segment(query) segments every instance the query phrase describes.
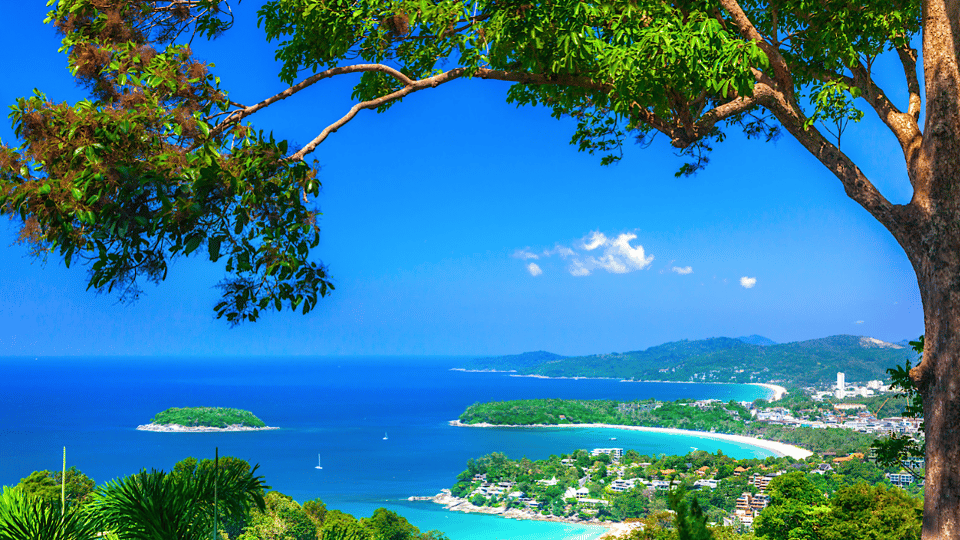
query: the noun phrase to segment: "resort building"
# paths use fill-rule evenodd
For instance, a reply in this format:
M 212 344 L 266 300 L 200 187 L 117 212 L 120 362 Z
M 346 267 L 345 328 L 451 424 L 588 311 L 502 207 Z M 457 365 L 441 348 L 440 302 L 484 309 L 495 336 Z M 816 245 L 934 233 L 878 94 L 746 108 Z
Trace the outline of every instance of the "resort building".
M 610 455 L 613 460 L 618 460 L 622 457 L 623 453 L 623 448 L 596 448 L 591 451 L 591 456 L 598 456 L 604 454 Z
M 635 480 L 631 479 L 626 480 L 624 479 L 619 479 L 612 481 L 609 487 L 612 492 L 620 493 L 631 490 L 635 488 L 636 484 Z
M 901 472 L 903 473 L 887 473 L 886 477 L 890 483 L 897 487 L 906 487 L 914 482 L 915 478 L 912 474 Z

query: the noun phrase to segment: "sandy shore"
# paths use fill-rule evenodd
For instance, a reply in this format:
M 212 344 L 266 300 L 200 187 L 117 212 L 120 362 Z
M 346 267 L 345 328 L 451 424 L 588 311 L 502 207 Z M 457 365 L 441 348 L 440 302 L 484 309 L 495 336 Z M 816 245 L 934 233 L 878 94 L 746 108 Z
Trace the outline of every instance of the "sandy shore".
M 654 383 L 670 383 L 683 384 L 687 383 L 704 384 L 748 384 L 765 388 L 771 391 L 774 395 L 767 400 L 769 401 L 776 401 L 782 399 L 788 392 L 786 388 L 782 386 L 768 383 L 731 383 L 708 381 L 681 381 L 620 379 L 621 382 Z M 601 377 L 569 376 L 562 376 L 556 377 L 532 374 L 515 374 L 509 376 L 516 377 L 537 378 L 541 379 L 576 380 L 604 380 L 617 379 L 619 378 Z M 451 370 L 462 371 L 488 371 L 495 372 L 495 370 L 468 370 L 457 368 Z
M 775 394 L 767 401 L 776 401 L 781 399 L 788 393 L 787 389 L 783 386 L 765 383 L 748 383 L 752 385 L 763 387 L 770 390 Z
M 201 427 L 190 427 L 177 424 L 152 424 L 140 425 L 135 429 L 143 431 L 162 432 L 195 433 L 212 432 L 227 432 L 256 431 L 275 430 L 280 427 L 252 427 L 236 424 L 228 426 L 224 428 L 199 426 Z
M 795 446 L 779 442 L 738 435 L 704 432 L 671 428 L 664 428 L 620 425 L 598 424 L 520 425 L 495 425 L 487 423 L 465 424 L 456 419 L 448 423 L 452 426 L 462 427 L 507 428 L 605 428 L 662 433 L 722 440 L 750 445 L 768 450 L 779 456 L 788 456 L 797 459 L 803 459 L 812 455 L 811 451 Z

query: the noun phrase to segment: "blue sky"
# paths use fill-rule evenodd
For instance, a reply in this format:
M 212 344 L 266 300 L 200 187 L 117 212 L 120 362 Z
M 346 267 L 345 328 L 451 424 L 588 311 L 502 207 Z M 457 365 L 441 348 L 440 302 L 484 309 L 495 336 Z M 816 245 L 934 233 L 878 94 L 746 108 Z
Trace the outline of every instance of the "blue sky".
M 747 141 L 737 133 L 718 146 L 707 169 L 692 178 L 673 178 L 681 162 L 661 135 L 648 150 L 630 145 L 621 164 L 606 167 L 569 144 L 574 122 L 553 119 L 545 108 L 518 108 L 505 102 L 506 83 L 459 81 L 412 96 L 382 115 L 365 110 L 312 154 L 321 163 L 321 242 L 313 256 L 327 264 L 338 289 L 307 316 L 286 312 L 232 329 L 212 316 L 223 268 L 196 258 L 177 261 L 161 286 L 144 285 L 145 295 L 135 304 L 119 304 L 115 297 L 87 292 L 85 270 L 31 259 L 24 247 L 13 245 L 16 229 L 12 222 L 0 222 L 0 356 L 83 355 L 483 355 L 542 350 L 570 355 L 635 350 L 673 340 L 758 334 L 783 342 L 841 334 L 867 335 L 887 340 L 914 338 L 923 332 L 922 308 L 913 269 L 892 236 L 844 194 L 839 182 L 787 135 L 775 143 Z M 0 103 L 7 104 L 39 87 L 54 99 L 73 102 L 85 96 L 66 71 L 53 28 L 43 25 L 44 2 L 1 2 L 4 54 Z M 212 62 L 234 100 L 248 104 L 283 90 L 271 49 L 256 26 L 256 1 L 237 5 L 236 27 L 217 42 L 194 44 L 197 57 Z M 303 145 L 349 109 L 353 77 L 312 88 L 252 118 L 256 125 Z M 907 203 L 911 194 L 898 146 L 867 112 L 867 119 L 844 134 L 843 147 L 892 202 Z M 9 123 L 0 122 L 0 140 L 13 142 Z M 902 101 L 898 87 L 887 92 Z

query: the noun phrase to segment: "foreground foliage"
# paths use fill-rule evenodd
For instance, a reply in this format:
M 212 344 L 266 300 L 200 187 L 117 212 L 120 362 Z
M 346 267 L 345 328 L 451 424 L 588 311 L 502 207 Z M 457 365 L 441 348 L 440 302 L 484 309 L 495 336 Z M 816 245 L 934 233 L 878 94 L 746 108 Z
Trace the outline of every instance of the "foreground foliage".
M 14 488 L 4 488 L 0 501 L 0 540 L 196 540 L 210 539 L 216 522 L 218 540 L 448 540 L 440 531 L 422 532 L 401 516 L 383 508 L 377 509 L 371 517 L 359 519 L 336 510 L 329 511 L 319 498 L 299 504 L 290 497 L 270 489 L 246 461 L 232 457 L 198 460 L 191 457 L 177 463 L 171 473 L 155 470 L 141 472 L 97 486 L 89 496 L 70 499 L 62 516 L 58 491 L 56 502 L 51 501 L 44 490 L 37 490 L 37 478 L 49 478 L 48 471 L 36 471 Z M 75 469 L 67 478 L 88 478 Z
M 793 472 L 774 479 L 769 486 L 772 497 L 771 505 L 761 512 L 755 523 L 755 531 L 758 537 L 764 540 L 792 540 L 800 538 L 831 540 L 863 539 L 890 540 L 920 540 L 922 509 L 921 501 L 907 496 L 902 490 L 880 486 L 872 486 L 862 483 L 841 488 L 827 500 L 823 494 L 803 473 Z
M 4 488 L 0 500 L 0 540 L 92 540 L 99 537 L 99 523 L 94 517 L 75 506 L 70 507 L 62 514 L 60 507 L 20 488 Z

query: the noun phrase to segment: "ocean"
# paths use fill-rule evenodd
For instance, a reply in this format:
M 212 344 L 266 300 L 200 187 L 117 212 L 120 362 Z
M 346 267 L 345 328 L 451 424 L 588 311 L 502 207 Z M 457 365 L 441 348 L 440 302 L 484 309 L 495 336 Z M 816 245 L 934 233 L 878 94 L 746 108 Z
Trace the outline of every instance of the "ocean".
M 151 468 L 170 470 L 176 462 L 187 457 L 212 458 L 216 447 L 221 456 L 236 456 L 256 465 L 270 487 L 302 501 L 320 497 L 328 506 L 364 518 L 380 506 L 396 511 L 422 530 L 443 530 L 451 540 L 592 540 L 604 531 L 598 527 L 512 520 L 446 511 L 431 502 L 407 502 L 409 495 L 433 495 L 452 484 L 469 459 L 499 451 L 513 458 L 540 459 L 578 449 L 615 446 L 648 454 L 683 454 L 694 448 L 740 457 L 768 457 L 771 452 L 747 445 L 702 438 L 606 429 L 460 428 L 447 425 L 469 405 L 479 401 L 539 398 L 615 399 L 677 399 L 682 398 L 751 400 L 768 396 L 769 391 L 757 386 L 685 383 L 640 383 L 590 379 L 542 379 L 505 374 L 450 371 L 464 362 L 460 357 L 177 358 L 159 357 L 97 358 L 0 358 L 4 376 L 0 380 L 0 485 L 13 485 L 36 469 L 59 470 L 64 445 L 68 461 L 99 483 Z M 224 406 L 250 410 L 277 431 L 222 433 L 156 433 L 135 430 L 162 409 L 186 406 Z M 324 469 L 315 469 L 319 455 Z

